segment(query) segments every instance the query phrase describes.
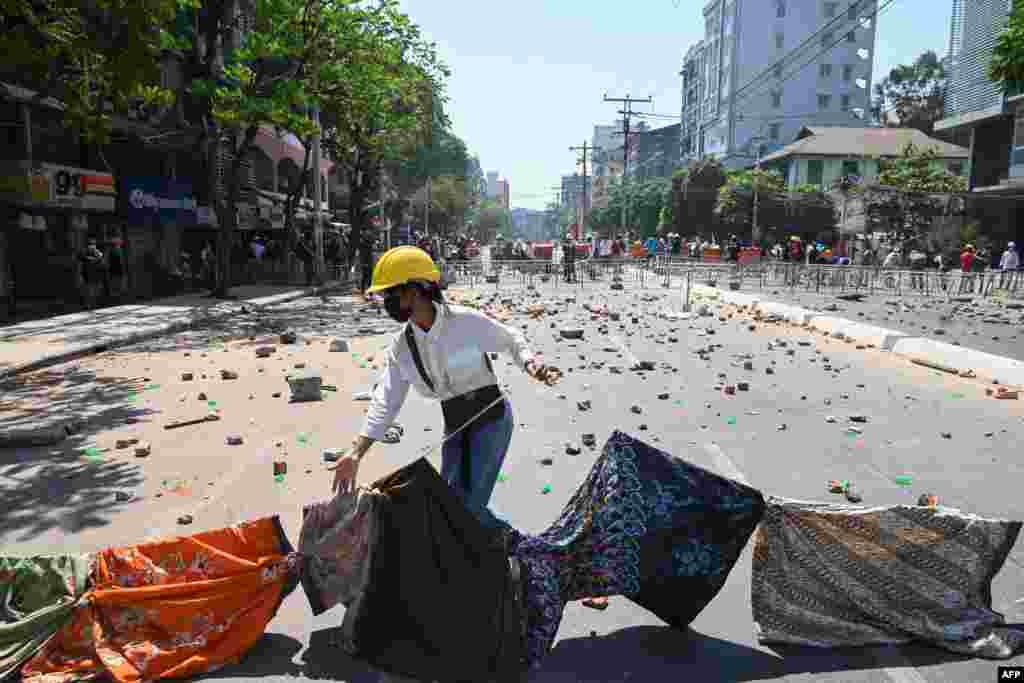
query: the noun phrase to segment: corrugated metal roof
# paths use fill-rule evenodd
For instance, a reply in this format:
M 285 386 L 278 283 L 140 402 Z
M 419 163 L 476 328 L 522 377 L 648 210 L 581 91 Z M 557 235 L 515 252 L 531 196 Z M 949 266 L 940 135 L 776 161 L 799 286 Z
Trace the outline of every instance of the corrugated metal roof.
M 922 149 L 934 149 L 942 158 L 968 158 L 969 151 L 965 148 L 930 137 L 915 129 L 865 127 L 861 128 L 847 127 L 812 126 L 803 128 L 797 141 L 762 159 L 766 162 L 793 156 L 874 157 L 893 157 L 901 155 L 907 144 L 911 143 Z

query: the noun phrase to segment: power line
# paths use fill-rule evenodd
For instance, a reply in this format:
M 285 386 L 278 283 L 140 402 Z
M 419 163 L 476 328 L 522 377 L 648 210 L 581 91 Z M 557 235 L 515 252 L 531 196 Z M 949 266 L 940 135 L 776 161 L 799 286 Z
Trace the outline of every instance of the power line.
M 790 59 L 794 61 L 798 60 L 798 54 L 820 36 L 828 33 L 839 23 L 850 20 L 844 18 L 844 13 L 838 13 L 835 17 L 828 21 L 820 28 L 811 34 L 795 48 L 767 67 L 760 73 L 756 75 L 745 85 L 734 92 L 734 104 L 746 90 L 756 85 Z M 843 39 L 841 38 L 826 49 L 815 54 L 811 61 L 829 51 Z M 856 7 L 861 2 L 853 2 L 846 8 L 847 12 L 852 7 Z M 876 17 L 881 8 L 877 7 L 873 13 Z M 895 0 L 887 0 L 886 5 L 890 4 Z M 793 73 L 798 73 L 802 68 Z
M 755 90 L 753 94 L 758 94 L 764 90 L 767 86 L 776 86 L 790 80 L 823 55 L 828 53 L 841 42 L 845 41 L 845 37 L 841 37 L 815 54 L 795 70 L 778 79 L 777 83 L 760 84 L 760 88 Z M 748 89 L 753 88 L 759 85 L 757 82 L 752 81 L 734 94 L 732 104 L 733 108 L 742 99 L 751 96 L 745 94 Z M 883 4 L 877 6 L 870 15 L 877 25 L 877 18 L 879 14 L 890 7 L 897 0 L 884 0 Z M 740 97 L 739 93 L 744 93 L 744 98 Z

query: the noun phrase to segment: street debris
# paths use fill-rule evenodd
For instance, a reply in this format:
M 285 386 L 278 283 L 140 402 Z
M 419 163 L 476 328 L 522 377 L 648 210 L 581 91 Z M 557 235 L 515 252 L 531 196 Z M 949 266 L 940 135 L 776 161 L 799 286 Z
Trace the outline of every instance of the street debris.
M 330 343 L 329 348 L 329 352 L 350 352 L 350 346 L 348 340 L 342 339 L 333 339 Z
M 321 390 L 322 383 L 322 376 L 320 372 L 315 370 L 307 370 L 296 376 L 289 376 L 287 379 L 291 393 L 291 402 L 304 402 L 319 401 L 323 398 Z
M 191 420 L 172 422 L 165 425 L 163 429 L 168 430 L 210 422 L 219 421 L 221 418 L 217 415 L 212 413 L 200 418 Z

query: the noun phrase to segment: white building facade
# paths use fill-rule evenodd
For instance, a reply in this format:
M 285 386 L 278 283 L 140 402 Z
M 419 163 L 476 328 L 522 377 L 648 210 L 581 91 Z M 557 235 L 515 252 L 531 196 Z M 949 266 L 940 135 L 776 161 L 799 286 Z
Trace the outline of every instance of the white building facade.
M 876 26 L 877 0 L 712 0 L 704 6 L 705 38 L 687 51 L 683 64 L 681 151 L 683 161 L 714 156 L 730 167 L 752 166 L 760 146 L 763 155 L 789 144 L 803 127 L 811 125 L 864 125 L 864 116 L 869 111 Z

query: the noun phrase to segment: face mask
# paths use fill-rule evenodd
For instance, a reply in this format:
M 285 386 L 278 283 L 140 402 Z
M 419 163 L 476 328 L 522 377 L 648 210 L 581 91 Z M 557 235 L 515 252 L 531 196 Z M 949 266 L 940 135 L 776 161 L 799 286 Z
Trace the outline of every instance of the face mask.
M 384 306 L 385 310 L 392 319 L 400 323 L 405 323 L 411 318 L 411 310 L 403 309 L 400 302 L 400 295 L 396 292 L 390 293 L 384 298 Z

